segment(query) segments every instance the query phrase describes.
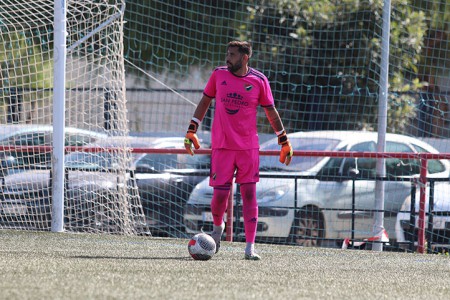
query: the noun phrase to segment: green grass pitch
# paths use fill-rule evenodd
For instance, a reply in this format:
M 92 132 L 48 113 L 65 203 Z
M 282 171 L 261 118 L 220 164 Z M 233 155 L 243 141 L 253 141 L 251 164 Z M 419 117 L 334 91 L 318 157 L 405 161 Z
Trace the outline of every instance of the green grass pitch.
M 163 238 L 108 235 L 13 231 L 1 230 L 0 235 L 0 299 L 300 299 L 449 299 L 450 257 L 443 255 L 430 255 L 352 250 L 307 248 L 262 244 L 256 244 L 263 261 L 244 261 L 244 243 L 222 242 L 221 251 L 208 261 L 194 261 L 189 255 L 187 249 L 188 240 Z

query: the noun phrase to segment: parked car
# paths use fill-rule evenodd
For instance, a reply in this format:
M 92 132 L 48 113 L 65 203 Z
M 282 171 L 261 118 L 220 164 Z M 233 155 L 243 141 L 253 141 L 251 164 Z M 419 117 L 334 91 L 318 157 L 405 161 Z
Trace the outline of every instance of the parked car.
M 144 154 L 135 164 L 135 175 L 140 197 L 144 210 L 152 235 L 157 236 L 165 236 L 184 237 L 185 233 L 183 218 L 183 210 L 189 196 L 195 186 L 209 175 L 210 161 L 210 155 L 196 155 L 192 156 L 185 154 L 153 154 Z M 154 141 L 152 145 L 153 148 L 167 149 L 184 149 L 184 138 L 177 137 L 173 138 L 160 138 Z M 209 144 L 205 141 L 202 141 L 202 146 L 208 148 Z
M 371 238 L 374 224 L 376 159 L 358 158 L 318 157 L 309 157 L 295 156 L 289 166 L 281 165 L 276 156 L 260 156 L 260 174 L 274 178 L 261 178 L 257 186 L 257 199 L 259 206 L 259 216 L 257 228 L 257 240 L 280 241 L 306 246 L 316 246 L 325 245 L 325 241 L 338 242 L 351 237 L 353 231 L 354 239 Z M 294 150 L 319 151 L 351 151 L 376 152 L 377 132 L 341 131 L 313 131 L 289 134 L 289 138 Z M 210 206 L 213 190 L 205 178 L 192 192 L 185 209 L 184 217 L 187 233 L 196 233 L 203 229 L 207 231 L 212 230 L 212 220 Z M 390 238 L 395 239 L 395 224 L 397 213 L 410 193 L 410 181 L 385 181 L 385 217 L 384 224 Z M 415 138 L 394 134 L 386 134 L 386 152 L 407 152 L 411 153 L 426 152 L 437 153 L 436 149 Z M 409 178 L 419 173 L 420 166 L 419 161 L 392 159 L 385 159 L 387 176 L 393 180 L 397 178 Z M 448 160 L 432 160 L 428 166 L 428 176 L 449 178 L 450 166 Z M 278 140 L 274 139 L 261 145 L 261 150 L 279 150 Z M 358 173 L 355 179 L 355 206 L 352 212 L 352 193 L 353 181 L 348 172 L 357 168 Z M 243 220 L 241 217 L 237 226 L 237 238 L 243 237 Z M 298 176 L 298 179 L 286 178 L 278 178 L 282 176 Z M 352 215 L 355 221 L 352 229 Z
M 449 182 L 435 182 L 433 190 L 433 206 L 429 208 L 430 192 L 429 184 L 426 189 L 425 218 L 425 237 L 430 246 L 433 251 L 439 252 L 443 250 L 449 251 L 450 247 L 450 186 Z M 398 214 L 395 226 L 396 238 L 400 248 L 405 249 L 415 250 L 418 243 L 418 228 L 419 218 L 420 190 L 418 186 L 415 196 L 414 220 L 411 220 L 411 196 L 407 197 Z M 432 213 L 432 222 L 429 214 Z
M 192 188 L 209 174 L 191 175 L 174 174 L 174 170 L 193 173 L 194 168 L 209 170 L 209 160 L 207 156 L 197 155 L 193 157 L 183 154 L 133 153 L 130 158 L 127 175 L 130 196 L 134 193 L 137 188 L 147 224 L 153 235 L 174 235 L 178 232 L 184 232 L 182 213 L 186 201 Z M 124 169 L 113 150 L 96 152 L 73 152 L 65 156 L 65 165 L 68 170 L 66 182 L 66 213 L 66 226 L 74 230 L 82 230 L 89 226 L 94 228 L 103 226 L 105 212 L 96 209 L 104 203 L 112 203 L 108 199 L 113 197 L 120 184 L 115 170 Z M 49 228 L 51 224 L 51 175 L 50 170 L 30 170 L 17 174 L 7 175 L 4 180 L 2 205 L 4 209 L 0 211 L 0 222 L 9 226 L 22 226 L 22 224 L 37 228 Z M 184 147 L 182 138 L 170 138 L 150 139 L 127 137 L 110 137 L 104 140 L 98 140 L 89 146 L 107 147 L 154 148 L 173 148 Z
M 53 125 L 15 124 L 0 125 L 0 146 L 51 146 L 53 139 Z M 16 170 L 27 169 L 42 166 L 48 166 L 51 162 L 51 153 L 37 150 L 24 152 L 10 150 L 12 151 L 0 151 L 0 157 L 2 170 L 2 174 L 6 174 L 12 168 Z M 65 133 L 66 137 L 65 146 L 81 146 L 89 144 L 101 139 L 105 139 L 107 135 L 99 132 L 72 127 L 65 127 Z

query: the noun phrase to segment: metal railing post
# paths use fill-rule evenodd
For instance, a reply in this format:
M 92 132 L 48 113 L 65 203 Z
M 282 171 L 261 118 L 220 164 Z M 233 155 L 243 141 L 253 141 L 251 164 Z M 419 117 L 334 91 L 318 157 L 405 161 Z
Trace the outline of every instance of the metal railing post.
M 418 252 L 422 254 L 424 253 L 425 239 L 425 213 L 426 191 L 427 177 L 426 179 L 427 171 L 427 159 L 423 158 L 421 160 L 421 166 L 419 182 L 420 184 L 420 196 L 419 209 L 418 232 Z

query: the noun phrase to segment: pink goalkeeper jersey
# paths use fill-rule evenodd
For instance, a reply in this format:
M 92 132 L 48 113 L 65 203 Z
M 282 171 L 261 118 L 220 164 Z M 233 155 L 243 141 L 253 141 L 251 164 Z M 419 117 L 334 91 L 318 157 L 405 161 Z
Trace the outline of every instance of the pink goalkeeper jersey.
M 205 88 L 203 93 L 210 98 L 215 98 L 215 108 L 211 139 L 211 148 L 216 149 L 245 150 L 259 148 L 259 142 L 257 130 L 257 108 L 260 104 L 263 107 L 269 107 L 274 106 L 274 100 L 268 80 L 264 74 L 250 67 L 249 72 L 243 76 L 237 76 L 230 72 L 226 66 L 215 68 Z

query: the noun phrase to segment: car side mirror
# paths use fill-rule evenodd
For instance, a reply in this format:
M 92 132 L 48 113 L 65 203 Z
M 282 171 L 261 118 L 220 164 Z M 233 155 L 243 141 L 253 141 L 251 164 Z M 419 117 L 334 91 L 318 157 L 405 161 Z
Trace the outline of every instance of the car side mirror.
M 145 164 L 140 165 L 136 166 L 135 173 L 160 173 L 154 169 L 156 168 L 149 166 L 151 165 Z
M 1 158 L 1 167 L 4 168 L 10 168 L 18 165 L 17 159 L 13 156 L 8 155 Z
M 353 180 L 357 178 L 359 174 L 360 173 L 358 169 L 354 168 L 350 168 L 348 171 L 348 174 Z

